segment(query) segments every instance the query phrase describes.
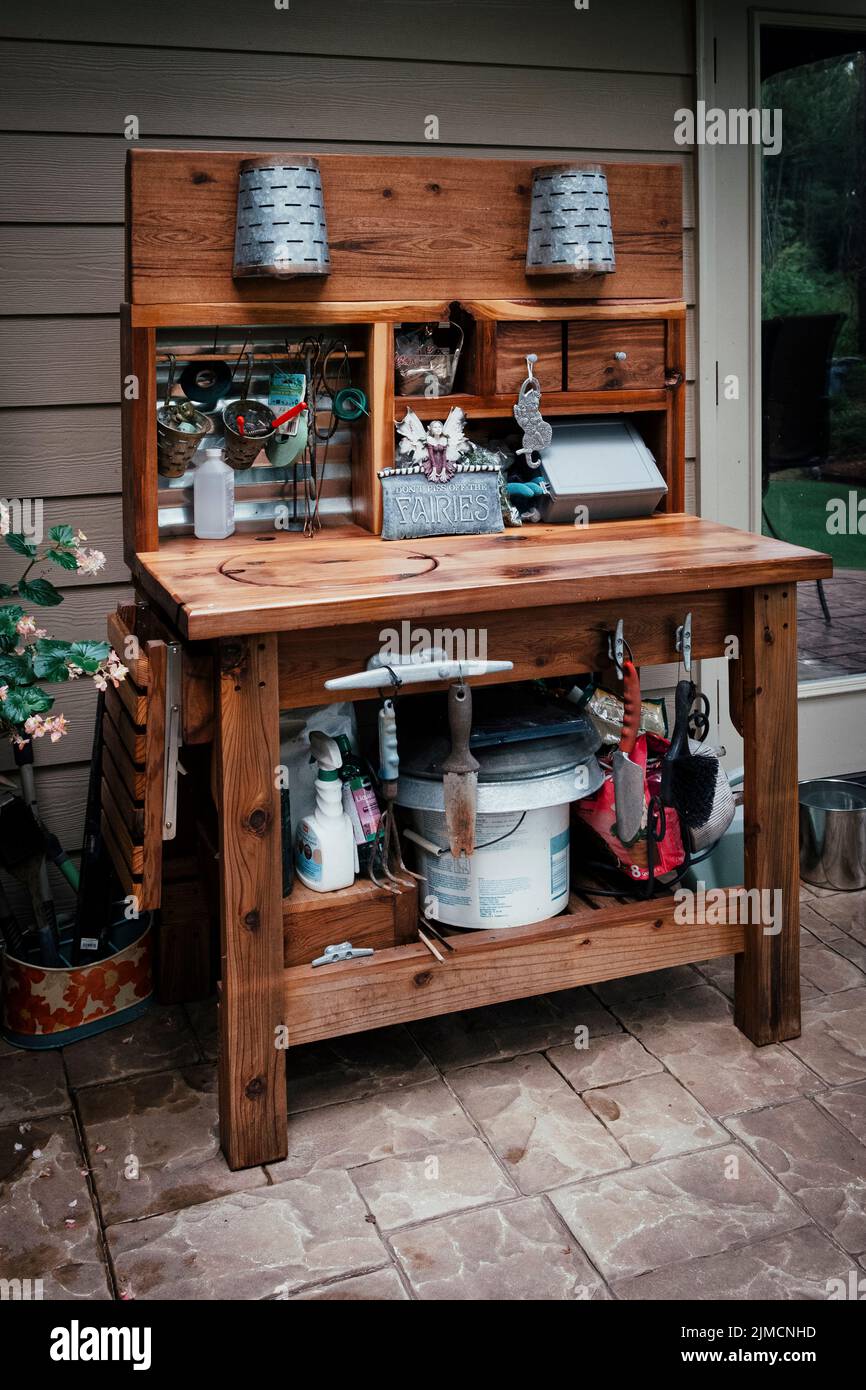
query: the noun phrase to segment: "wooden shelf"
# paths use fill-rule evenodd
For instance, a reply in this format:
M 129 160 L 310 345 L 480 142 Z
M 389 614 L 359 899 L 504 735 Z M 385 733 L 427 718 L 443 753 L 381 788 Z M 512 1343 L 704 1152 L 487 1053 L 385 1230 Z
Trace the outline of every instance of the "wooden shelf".
M 424 322 L 447 316 L 449 308 L 447 300 L 310 301 L 300 302 L 289 300 L 273 303 L 252 298 L 240 302 L 212 303 L 208 302 L 133 304 L 131 311 L 132 326 L 139 328 L 160 328 L 263 325 L 294 326 L 363 325 L 373 322 Z
M 606 300 L 602 303 L 579 301 L 567 298 L 544 301 L 528 297 L 505 300 L 464 300 L 461 306 L 476 320 L 490 320 L 501 322 L 560 320 L 572 321 L 596 319 L 606 321 L 613 319 L 627 320 L 667 318 L 685 319 L 686 305 L 682 300 Z
M 651 390 L 615 390 L 595 392 L 546 391 L 543 396 L 542 411 L 544 416 L 589 413 L 623 413 L 643 411 L 663 411 L 668 407 L 669 393 L 665 387 Z M 410 408 L 423 420 L 444 418 L 453 407 L 460 406 L 470 418 L 510 418 L 518 394 L 483 396 L 459 393 L 434 397 L 395 397 L 394 422 L 403 420 L 406 406 Z
M 531 926 L 459 933 L 448 937 L 453 947 L 441 964 L 420 942 L 380 951 L 372 956 L 318 968 L 299 964 L 284 971 L 284 1004 L 295 1045 L 445 1013 L 617 978 L 625 962 L 631 975 L 744 951 L 745 928 L 736 924 L 699 924 L 685 929 L 674 921 L 675 899 L 668 894 L 645 901 L 621 904 L 607 899 L 602 907 L 573 901 L 568 912 Z

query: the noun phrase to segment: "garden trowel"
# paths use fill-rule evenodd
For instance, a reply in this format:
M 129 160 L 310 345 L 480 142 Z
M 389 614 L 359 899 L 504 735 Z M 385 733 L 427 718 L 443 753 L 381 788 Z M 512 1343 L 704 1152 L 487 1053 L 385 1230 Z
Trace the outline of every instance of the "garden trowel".
M 640 683 L 636 667 L 629 658 L 623 661 L 623 728 L 619 747 L 613 752 L 612 763 L 617 836 L 624 845 L 629 845 L 636 840 L 641 830 L 645 812 L 645 781 L 643 768 L 631 758 L 637 740 L 641 709 Z
M 448 710 L 451 750 L 442 763 L 444 795 L 444 806 L 450 853 L 455 859 L 461 855 L 471 856 L 475 847 L 475 833 L 478 762 L 470 751 L 469 744 L 472 722 L 472 700 L 470 688 L 461 682 L 450 685 L 448 693 Z

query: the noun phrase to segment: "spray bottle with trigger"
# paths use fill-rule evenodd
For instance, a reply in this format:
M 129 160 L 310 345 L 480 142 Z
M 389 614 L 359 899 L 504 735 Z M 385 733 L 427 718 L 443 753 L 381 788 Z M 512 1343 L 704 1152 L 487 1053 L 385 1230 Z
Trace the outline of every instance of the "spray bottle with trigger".
M 342 758 L 337 742 L 319 730 L 310 732 L 310 748 L 318 767 L 315 785 L 316 807 L 313 813 L 299 821 L 295 849 L 295 865 L 298 876 L 304 884 L 315 891 L 326 892 L 351 886 L 359 866 L 357 849 L 351 820 L 343 809 L 340 773 Z

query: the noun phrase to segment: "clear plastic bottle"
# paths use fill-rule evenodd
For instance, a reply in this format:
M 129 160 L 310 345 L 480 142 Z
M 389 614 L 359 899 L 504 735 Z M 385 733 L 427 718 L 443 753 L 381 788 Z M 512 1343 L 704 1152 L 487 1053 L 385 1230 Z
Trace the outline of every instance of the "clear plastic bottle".
M 217 447 L 207 447 L 203 458 L 196 467 L 194 475 L 194 535 L 203 539 L 223 539 L 233 534 L 235 527 L 235 487 L 234 472 L 224 459 L 223 450 Z

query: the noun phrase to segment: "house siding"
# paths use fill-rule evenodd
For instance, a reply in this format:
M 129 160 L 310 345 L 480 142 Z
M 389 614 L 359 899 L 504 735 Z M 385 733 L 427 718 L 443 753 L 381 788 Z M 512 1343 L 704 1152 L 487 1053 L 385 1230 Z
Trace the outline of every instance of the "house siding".
M 694 100 L 693 6 L 685 0 L 652 5 L 643 0 L 606 0 L 581 11 L 565 0 L 331 0 L 293 0 L 287 9 L 213 1 L 204 8 L 187 0 L 130 7 L 99 0 L 75 7 L 53 1 L 4 15 L 0 25 L 0 168 L 0 405 L 5 436 L 0 494 L 44 497 L 46 525 L 72 521 L 107 555 L 107 570 L 92 580 L 66 580 L 64 606 L 50 615 L 65 634 L 102 634 L 105 616 L 128 591 L 121 536 L 118 306 L 123 297 L 125 119 L 137 117 L 140 147 L 452 154 L 678 162 L 684 169 L 685 295 L 689 303 L 687 431 L 688 504 L 694 508 L 694 161 L 674 143 L 674 110 Z M 38 792 L 45 816 L 70 851 L 80 846 L 92 725 L 92 689 L 68 687 L 59 706 L 70 716 L 71 734 L 58 745 L 36 745 Z M 441 139 L 425 140 L 425 119 L 436 114 Z M 15 575 L 12 555 L 0 557 L 0 581 Z M 12 761 L 3 749 L 0 770 Z

